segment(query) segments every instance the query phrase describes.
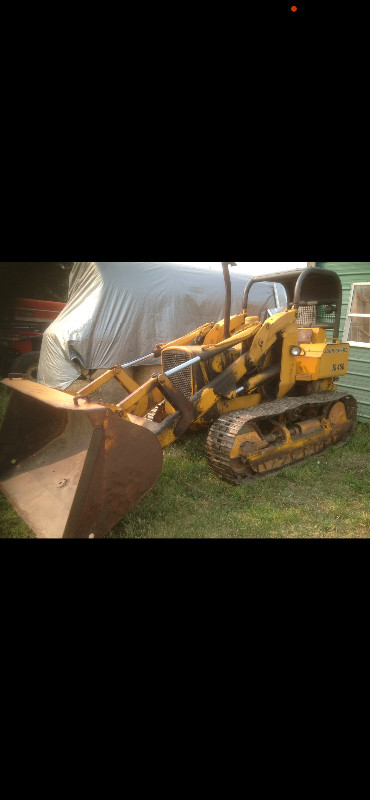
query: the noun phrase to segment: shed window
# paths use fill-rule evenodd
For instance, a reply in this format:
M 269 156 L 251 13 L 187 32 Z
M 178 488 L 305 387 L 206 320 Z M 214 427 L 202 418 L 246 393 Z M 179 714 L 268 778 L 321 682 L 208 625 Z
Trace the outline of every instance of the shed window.
M 360 284 L 353 284 L 344 333 L 344 341 L 352 343 L 358 346 L 370 347 L 370 283 L 364 283 Z

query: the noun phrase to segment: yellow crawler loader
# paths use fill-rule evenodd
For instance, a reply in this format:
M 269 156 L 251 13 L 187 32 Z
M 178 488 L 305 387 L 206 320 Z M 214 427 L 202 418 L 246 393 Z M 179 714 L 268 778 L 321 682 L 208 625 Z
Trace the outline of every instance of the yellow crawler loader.
M 130 364 L 115 367 L 74 395 L 28 381 L 24 376 L 12 375 L 2 382 L 13 390 L 0 434 L 0 488 L 39 538 L 101 538 L 153 488 L 162 472 L 163 450 L 188 431 L 208 426 L 207 458 L 212 471 L 231 484 L 262 479 L 333 446 L 346 442 L 352 436 L 357 418 L 357 404 L 353 397 L 337 390 L 337 380 L 347 372 L 350 345 L 338 341 L 343 289 L 337 274 L 316 268 L 255 278 L 246 287 L 241 314 L 230 317 L 230 268 L 236 262 L 222 262 L 226 287 L 225 319 L 217 323 L 209 322 L 175 342 L 157 345 L 151 354 L 138 362 L 161 356 L 162 369 L 141 387 L 126 373 Z M 248 297 L 255 282 L 267 280 L 284 284 L 287 296 L 287 309 L 274 314 L 264 322 L 247 314 Z M 97 393 L 113 377 L 125 391 L 124 399 L 117 406 L 96 401 Z

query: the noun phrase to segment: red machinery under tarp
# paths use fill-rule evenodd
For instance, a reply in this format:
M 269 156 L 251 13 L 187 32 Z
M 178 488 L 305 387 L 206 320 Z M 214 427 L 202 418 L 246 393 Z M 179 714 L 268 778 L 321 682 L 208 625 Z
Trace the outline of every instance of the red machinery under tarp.
M 47 328 L 59 315 L 65 307 L 65 303 L 21 298 L 16 298 L 12 308 L 3 314 L 0 320 L 0 345 L 9 355 L 9 351 L 14 351 L 14 360 L 21 355 L 41 350 L 42 335 Z

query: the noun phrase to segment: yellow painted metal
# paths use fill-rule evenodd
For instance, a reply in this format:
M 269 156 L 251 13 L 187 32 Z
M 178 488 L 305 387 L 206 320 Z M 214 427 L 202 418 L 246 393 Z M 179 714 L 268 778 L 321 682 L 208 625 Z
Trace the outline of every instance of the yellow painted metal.
M 115 378 L 130 395 L 139 388 L 139 385 L 121 368 L 117 366 L 112 369 L 107 371 L 98 378 L 90 383 L 82 389 L 76 393 L 76 396 L 86 396 L 92 394 L 97 391 L 111 380 Z
M 223 372 L 224 368 L 224 360 L 221 356 L 217 356 L 212 360 L 211 365 L 213 372 L 220 374 Z
M 153 378 L 139 388 L 117 405 L 117 409 L 121 412 L 133 414 L 137 416 L 145 416 L 145 414 L 158 404 L 162 402 L 164 398 L 158 387 L 158 382 L 156 378 Z
M 239 411 L 246 410 L 257 407 L 262 403 L 262 397 L 260 393 L 254 393 L 246 396 L 230 398 L 219 398 L 214 406 L 214 421 L 225 414 L 235 411 Z M 204 424 L 204 415 L 199 417 L 197 421 L 200 425 Z
M 114 368 L 114 377 L 126 391 L 130 394 L 139 389 L 140 385 L 129 376 L 125 370 L 118 366 Z
M 266 429 L 263 433 L 257 422 L 244 425 L 234 440 L 230 454 L 230 459 L 233 463 L 233 469 L 242 474 L 247 474 L 248 470 L 256 475 L 264 475 L 300 461 L 306 457 L 320 452 L 329 446 L 337 443 L 350 431 L 352 423 L 348 416 L 344 402 L 338 401 L 332 405 L 327 415 L 306 418 L 298 421 L 288 429 L 283 420 L 280 422 L 271 420 L 270 430 Z
M 113 378 L 114 378 L 114 370 L 112 369 L 107 371 L 103 374 L 97 379 L 91 382 L 84 387 L 76 393 L 76 396 L 79 397 L 87 396 L 93 393 L 99 389 Z
M 202 425 L 206 416 L 209 423 L 209 419 L 210 411 L 213 419 L 215 420 L 220 416 L 231 411 L 246 409 L 257 406 L 262 402 L 262 397 L 260 393 L 255 393 L 244 396 L 237 396 L 235 391 L 231 392 L 229 396 L 223 397 L 212 388 L 207 385 L 202 391 L 200 396 L 195 405 L 195 421 L 193 427 L 198 423 Z M 243 355 L 224 371 L 234 378 L 234 382 L 237 383 L 243 379 L 247 373 L 246 359 Z M 253 378 L 251 381 L 251 390 L 253 390 Z
M 79 402 L 77 399 L 78 395 L 74 396 L 66 392 L 50 388 L 41 384 L 19 378 L 12 379 L 3 379 L 1 383 L 18 394 L 24 395 L 30 398 L 44 403 L 57 409 L 69 411 L 78 405 L 88 407 L 91 410 L 101 410 L 101 405 L 98 403 L 91 403 L 87 406 L 82 398 Z
M 245 410 L 259 406 L 262 401 L 262 396 L 256 393 L 243 397 L 238 397 L 233 399 L 223 398 L 219 398 L 215 393 L 210 390 L 206 390 L 207 394 L 203 404 L 207 408 L 204 412 L 199 414 L 191 427 L 192 431 L 210 424 L 209 418 L 205 421 L 206 414 L 207 416 L 212 409 L 214 413 L 212 416 L 214 422 L 220 417 L 230 412 L 236 411 Z M 176 441 L 177 437 L 174 430 L 175 426 L 171 426 L 156 435 L 163 449 L 165 449 Z M 156 428 L 152 427 L 153 433 Z
M 220 343 L 224 338 L 224 321 L 220 321 L 222 322 L 216 324 L 211 330 L 208 334 L 205 340 L 204 344 L 209 345 L 214 345 Z
M 270 320 L 264 323 L 261 329 L 255 337 L 250 350 L 249 357 L 251 362 L 256 365 L 258 364 L 265 353 L 274 345 L 277 340 L 277 335 L 286 330 L 295 323 L 296 329 L 296 344 L 298 344 L 298 328 L 296 323 L 298 312 L 292 309 L 291 311 L 279 313 L 270 318 Z
M 313 344 L 326 343 L 327 339 L 326 332 L 326 330 L 322 328 L 312 328 L 307 330 L 312 331 L 312 336 L 311 343 Z
M 262 450 L 267 447 L 267 443 L 263 440 L 258 432 L 252 426 L 248 426 L 248 430 L 235 438 L 232 449 L 230 453 L 230 458 L 235 459 L 239 458 L 247 452 L 258 453 Z
M 297 373 L 297 381 L 314 381 L 323 379 L 340 377 L 347 374 L 348 368 L 350 350 L 350 346 L 344 343 L 332 344 L 327 344 L 326 341 L 322 343 L 303 345 L 301 346 L 304 353 L 296 359 Z
M 199 366 L 202 374 L 204 384 L 207 384 L 209 379 L 208 380 L 207 366 L 204 362 L 200 362 Z M 197 387 L 195 386 L 194 379 L 194 371 L 192 371 L 192 391 L 194 395 L 197 391 Z
M 166 344 L 163 343 L 158 346 L 162 349 L 176 347 L 179 346 L 185 346 L 191 344 L 199 337 L 204 338 L 213 328 L 213 323 L 209 323 L 196 329 L 196 330 L 185 336 Z
M 232 334 L 229 339 L 223 339 L 218 342 L 217 345 L 210 345 L 206 340 L 203 347 L 204 350 L 208 350 L 215 346 L 220 347 L 224 346 L 229 348 L 237 345 L 237 344 L 246 342 L 255 335 L 262 327 L 262 325 L 257 318 L 247 318 L 245 324 L 237 331 Z M 223 334 L 223 327 L 222 332 Z
M 175 433 L 173 426 L 172 428 L 167 428 L 163 430 L 156 434 L 158 440 L 163 450 L 170 446 L 172 444 L 177 441 L 177 437 Z
M 284 425 L 279 426 L 279 430 L 284 436 L 284 441 L 274 445 L 256 446 L 253 452 L 248 453 L 247 458 L 251 467 L 257 471 L 270 471 L 280 468 L 303 458 L 308 454 L 318 452 L 329 444 L 333 444 L 340 440 L 351 427 L 351 422 L 348 420 L 344 404 L 339 402 L 333 409 L 328 419 L 312 418 L 298 423 L 295 437 Z
M 282 333 L 283 344 L 281 366 L 280 385 L 279 387 L 278 398 L 285 397 L 294 386 L 296 382 L 296 375 L 297 369 L 296 360 L 296 356 L 292 356 L 291 352 L 291 348 L 298 345 L 298 334 L 296 322 L 295 321 L 290 323 Z
M 205 339 L 204 344 L 208 346 L 219 344 L 225 340 L 225 321 L 222 320 L 216 324 L 208 334 Z M 245 313 L 233 316 L 230 320 L 230 335 L 232 336 L 241 330 L 245 324 L 249 324 L 251 321 L 259 323 L 258 317 L 254 318 L 248 318 Z

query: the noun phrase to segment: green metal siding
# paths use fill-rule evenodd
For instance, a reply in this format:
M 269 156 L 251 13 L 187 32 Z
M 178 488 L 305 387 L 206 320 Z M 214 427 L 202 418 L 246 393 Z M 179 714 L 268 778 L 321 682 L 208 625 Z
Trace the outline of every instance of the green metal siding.
M 352 346 L 348 374 L 340 382 L 340 387 L 349 391 L 355 396 L 359 404 L 359 418 L 363 421 L 370 422 L 370 348 Z M 335 271 L 341 277 L 343 288 L 343 303 L 340 335 L 343 336 L 351 289 L 353 283 L 370 282 L 370 262 L 317 262 L 318 266 Z

